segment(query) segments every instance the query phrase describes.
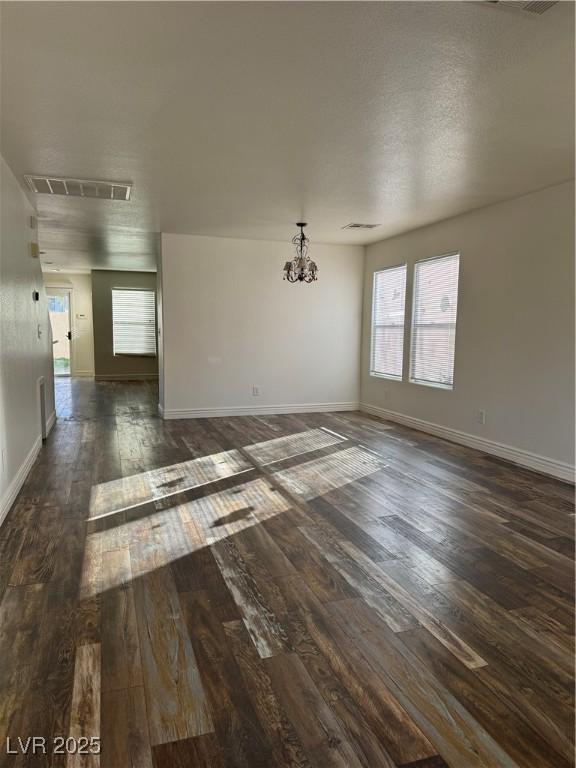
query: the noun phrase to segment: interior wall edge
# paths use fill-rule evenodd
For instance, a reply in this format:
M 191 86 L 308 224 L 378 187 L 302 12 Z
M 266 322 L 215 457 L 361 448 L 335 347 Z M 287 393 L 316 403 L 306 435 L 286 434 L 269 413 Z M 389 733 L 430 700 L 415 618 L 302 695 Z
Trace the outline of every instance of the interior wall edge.
M 38 244 L 37 219 L 34 208 L 5 160 L 0 156 L 0 358 L 0 450 L 2 457 L 0 464 L 0 517 L 6 513 L 6 506 L 13 502 L 41 443 L 43 428 L 41 420 L 54 410 L 52 338 L 47 299 L 43 287 L 43 278 L 39 259 L 34 256 L 33 244 Z
M 47 438 L 56 422 L 56 411 L 54 410 L 47 419 L 46 422 L 46 436 Z
M 36 439 L 28 454 L 13 478 L 9 486 L 0 500 L 0 526 L 1 526 L 24 484 L 31 469 L 42 447 L 42 438 L 40 434 Z M 47 432 L 51 428 L 47 421 Z M 54 412 L 52 424 L 55 420 L 55 414 Z
M 508 445 L 447 427 L 366 403 L 360 403 L 360 410 L 386 420 L 392 421 L 473 449 L 489 454 L 543 474 L 549 475 L 567 482 L 574 484 L 576 469 L 573 465 Z

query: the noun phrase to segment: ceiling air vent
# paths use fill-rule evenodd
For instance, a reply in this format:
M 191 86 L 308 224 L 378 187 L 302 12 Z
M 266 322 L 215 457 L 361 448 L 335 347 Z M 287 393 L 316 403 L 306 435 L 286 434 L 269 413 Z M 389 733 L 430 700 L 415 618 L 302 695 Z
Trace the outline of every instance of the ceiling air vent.
M 541 15 L 553 6 L 557 4 L 559 0 L 533 0 L 529 1 L 519 0 L 484 0 L 488 4 L 502 6 L 513 8 L 534 14 Z
M 132 187 L 132 182 L 123 182 L 101 181 L 33 175 L 26 174 L 24 178 L 27 184 L 34 193 L 41 194 L 57 195 L 123 201 L 129 201 Z
M 379 224 L 354 223 L 350 223 L 342 227 L 342 229 L 372 229 L 381 225 Z

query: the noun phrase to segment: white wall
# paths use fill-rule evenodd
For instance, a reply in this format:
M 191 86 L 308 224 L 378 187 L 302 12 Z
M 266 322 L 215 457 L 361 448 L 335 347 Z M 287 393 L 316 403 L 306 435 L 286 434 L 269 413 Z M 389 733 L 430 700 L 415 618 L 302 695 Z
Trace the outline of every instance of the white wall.
M 30 256 L 30 242 L 36 239 L 36 232 L 30 228 L 30 217 L 34 211 L 7 165 L 0 159 L 1 190 L 0 203 L 0 452 L 0 521 L 4 518 L 41 444 L 41 423 L 38 378 L 44 376 L 46 391 L 46 412 L 49 419 L 53 419 L 54 407 L 50 328 L 39 259 Z M 33 290 L 39 291 L 40 300 L 35 303 L 32 299 Z
M 195 416 L 220 412 L 300 410 L 313 407 L 353 407 L 358 402 L 363 262 L 363 247 L 311 244 L 311 255 L 319 267 L 319 280 L 312 285 L 290 284 L 282 280 L 284 262 L 292 257 L 294 247 L 287 243 L 163 234 L 161 262 L 163 316 L 160 323 L 160 337 L 163 341 L 163 402 L 164 416 Z M 252 396 L 252 385 L 262 386 L 261 397 Z
M 403 415 L 519 449 L 519 455 L 500 453 L 528 464 L 531 456 L 523 457 L 521 451 L 551 459 L 532 466 L 560 474 L 574 463 L 574 188 L 570 182 L 447 220 L 367 247 L 363 331 L 361 401 L 366 405 Z M 406 318 L 410 319 L 413 266 L 415 260 L 454 251 L 461 252 L 454 391 L 447 391 L 408 383 L 410 328 L 406 328 L 404 352 L 404 381 L 398 382 L 369 376 L 370 325 L 373 271 L 383 267 L 405 263 L 409 264 Z M 486 409 L 486 425 L 476 424 L 474 410 Z
M 94 377 L 94 346 L 92 304 L 92 274 L 44 273 L 44 283 L 46 287 L 66 288 L 71 290 L 71 323 L 72 331 L 71 354 L 71 375 L 81 377 Z

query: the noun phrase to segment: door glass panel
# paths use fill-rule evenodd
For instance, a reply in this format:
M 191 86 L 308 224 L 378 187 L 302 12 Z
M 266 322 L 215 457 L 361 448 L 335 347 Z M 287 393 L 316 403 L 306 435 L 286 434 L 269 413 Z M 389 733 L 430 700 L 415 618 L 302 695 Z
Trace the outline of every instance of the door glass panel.
M 48 303 L 49 313 L 52 331 L 54 370 L 54 375 L 70 375 L 70 334 L 69 293 L 63 292 L 61 294 L 48 296 Z

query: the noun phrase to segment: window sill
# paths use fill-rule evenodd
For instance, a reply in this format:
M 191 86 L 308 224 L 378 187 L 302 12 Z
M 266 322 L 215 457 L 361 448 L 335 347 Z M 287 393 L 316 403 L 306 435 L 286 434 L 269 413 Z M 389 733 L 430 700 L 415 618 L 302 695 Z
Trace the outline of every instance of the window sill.
M 370 371 L 369 375 L 372 377 L 401 382 L 402 381 L 402 377 L 384 374 Z
M 156 358 L 158 354 L 154 353 L 114 353 L 113 357 L 143 357 Z
M 412 384 L 449 391 L 453 391 L 454 387 L 453 385 L 447 385 L 439 383 L 434 382 L 430 382 L 418 380 L 409 379 L 409 383 Z

